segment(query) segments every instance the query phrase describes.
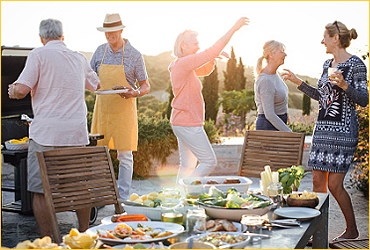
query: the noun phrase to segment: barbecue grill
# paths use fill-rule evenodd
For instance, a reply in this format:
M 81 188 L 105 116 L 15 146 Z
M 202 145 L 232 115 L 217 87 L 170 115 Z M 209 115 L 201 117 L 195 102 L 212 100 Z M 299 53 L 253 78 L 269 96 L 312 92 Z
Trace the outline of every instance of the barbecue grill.
M 21 119 L 22 115 L 26 115 L 32 119 L 33 116 L 30 93 L 23 99 L 17 100 L 8 98 L 8 86 L 17 80 L 25 65 L 29 52 L 34 48 L 18 47 L 10 47 L 2 46 L 1 49 L 1 143 L 3 146 L 6 140 L 13 139 L 19 139 L 29 135 L 29 124 L 26 120 Z M 27 160 L 28 150 L 10 150 L 2 149 L 1 152 L 3 156 L 4 162 L 9 163 L 15 167 L 14 178 L 14 186 L 9 186 L 1 185 L 2 192 L 14 192 L 14 201 L 8 204 L 2 205 L 2 211 L 15 212 L 23 214 L 32 214 L 32 200 L 31 193 L 27 191 Z M 96 146 L 98 140 L 103 139 L 104 135 L 89 135 L 90 143 L 88 146 Z M 90 221 L 95 221 L 97 214 L 97 210 L 93 208 Z

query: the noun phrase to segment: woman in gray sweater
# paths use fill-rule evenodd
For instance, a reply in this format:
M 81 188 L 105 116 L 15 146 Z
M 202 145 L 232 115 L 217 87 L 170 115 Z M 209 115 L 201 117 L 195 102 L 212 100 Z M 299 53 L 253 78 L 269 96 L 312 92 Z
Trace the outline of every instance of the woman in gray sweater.
M 256 130 L 265 130 L 286 131 L 291 132 L 291 129 L 287 126 L 288 114 L 287 116 L 288 108 L 288 89 L 285 83 L 281 79 L 277 72 L 278 67 L 283 64 L 286 56 L 285 47 L 282 43 L 273 40 L 265 42 L 263 49 L 263 56 L 258 59 L 256 67 L 256 77 L 257 81 L 255 83 L 255 100 L 257 107 L 258 114 L 256 122 Z M 262 68 L 263 59 L 267 61 L 267 65 Z

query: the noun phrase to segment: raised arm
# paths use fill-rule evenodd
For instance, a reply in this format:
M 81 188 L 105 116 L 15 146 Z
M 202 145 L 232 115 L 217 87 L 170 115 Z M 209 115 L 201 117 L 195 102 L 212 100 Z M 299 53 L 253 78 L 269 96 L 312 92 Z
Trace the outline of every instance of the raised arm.
M 306 83 L 301 79 L 297 77 L 294 73 L 287 69 L 285 69 L 283 70 L 287 72 L 284 72 L 280 75 L 283 76 L 283 80 L 285 81 L 288 80 L 292 82 L 298 86 L 298 89 L 304 93 L 311 98 L 318 101 L 320 96 L 320 95 L 317 89 L 311 86 Z
M 214 59 L 219 56 L 222 51 L 236 31 L 237 31 L 243 26 L 249 24 L 249 18 L 243 17 L 237 21 L 227 33 L 223 36 L 211 47 L 202 52 L 190 55 L 183 57 L 179 61 L 183 70 L 191 71 L 199 68 L 208 62 Z

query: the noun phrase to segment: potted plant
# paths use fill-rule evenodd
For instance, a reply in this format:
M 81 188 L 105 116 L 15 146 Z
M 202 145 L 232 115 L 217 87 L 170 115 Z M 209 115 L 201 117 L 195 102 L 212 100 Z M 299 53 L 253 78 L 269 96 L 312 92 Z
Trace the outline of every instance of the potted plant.
M 298 189 L 300 185 L 300 180 L 308 173 L 304 173 L 304 168 L 301 164 L 300 166 L 293 166 L 289 168 L 282 168 L 278 170 L 279 176 L 279 182 L 281 182 L 283 187 L 283 192 L 284 194 L 288 194 L 292 193 L 293 189 L 298 190 Z

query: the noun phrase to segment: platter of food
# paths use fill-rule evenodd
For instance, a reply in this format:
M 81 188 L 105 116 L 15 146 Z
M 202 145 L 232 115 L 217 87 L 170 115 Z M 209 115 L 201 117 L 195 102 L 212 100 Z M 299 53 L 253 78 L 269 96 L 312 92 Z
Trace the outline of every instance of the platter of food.
M 124 93 L 128 92 L 128 88 L 126 89 L 122 89 L 112 90 L 114 89 L 110 90 L 100 90 L 94 92 L 98 95 L 104 95 L 115 94 Z
M 243 193 L 241 194 L 234 188 L 230 189 L 225 193 L 215 187 L 211 187 L 208 193 L 200 194 L 198 201 L 200 206 L 206 210 L 207 215 L 213 218 L 220 219 L 225 219 L 233 221 L 240 221 L 243 214 L 263 215 L 267 213 L 271 208 L 273 204 L 272 200 L 268 197 L 261 195 Z
M 246 192 L 251 184 L 253 184 L 251 180 L 245 177 L 237 176 L 208 176 L 206 177 L 192 177 L 184 178 L 180 179 L 179 184 L 183 186 L 188 194 L 197 194 L 201 193 L 208 192 L 211 186 L 214 186 L 225 193 L 231 187 L 237 188 L 240 192 Z
M 187 243 L 191 238 L 196 242 L 205 242 L 210 243 L 217 247 L 218 248 L 226 248 L 239 249 L 244 248 L 244 247 L 251 239 L 251 237 L 238 232 L 216 232 L 212 233 L 208 233 L 192 236 L 186 239 Z
M 237 222 L 229 221 L 225 219 L 216 219 L 214 220 L 210 219 L 212 220 L 207 220 L 206 225 L 206 232 L 218 232 L 222 231 L 233 232 L 245 232 L 247 227 Z M 195 227 L 195 231 L 196 229 L 199 233 L 204 232 L 204 229 L 202 228 Z
M 107 216 L 101 219 L 101 224 L 109 224 L 117 222 L 121 222 L 136 221 L 151 221 L 151 219 L 142 214 L 132 215 L 127 215 L 127 213 L 122 213 L 124 214 L 118 214 L 110 216 Z
M 104 224 L 89 228 L 86 232 L 93 235 L 97 234 L 100 240 L 109 244 L 142 243 L 149 243 L 158 241 L 162 241 L 176 236 L 184 231 L 184 227 L 181 225 L 173 223 L 161 222 L 145 221 L 140 222 L 132 222 L 118 223 Z

